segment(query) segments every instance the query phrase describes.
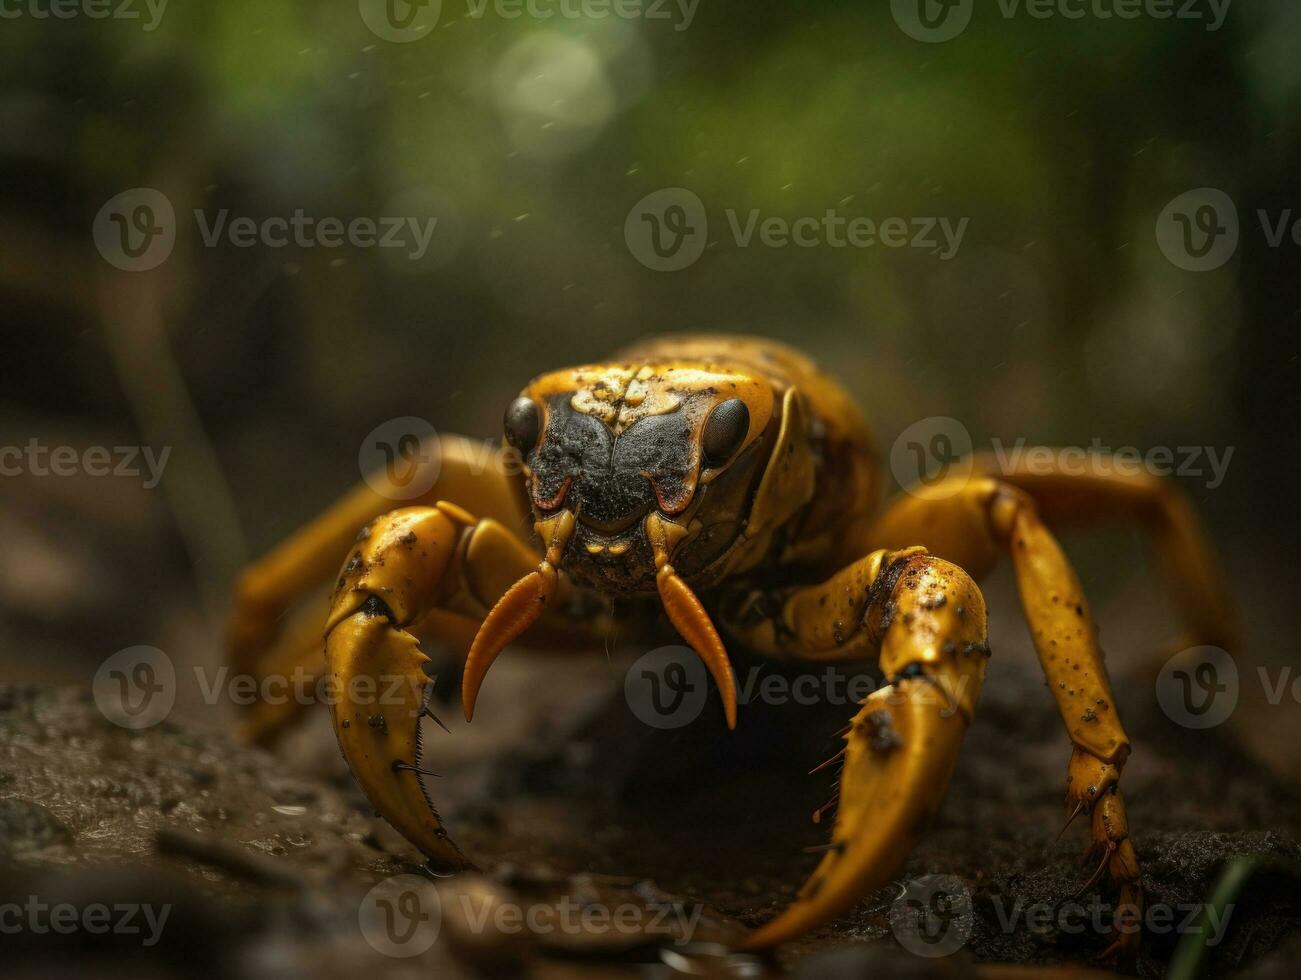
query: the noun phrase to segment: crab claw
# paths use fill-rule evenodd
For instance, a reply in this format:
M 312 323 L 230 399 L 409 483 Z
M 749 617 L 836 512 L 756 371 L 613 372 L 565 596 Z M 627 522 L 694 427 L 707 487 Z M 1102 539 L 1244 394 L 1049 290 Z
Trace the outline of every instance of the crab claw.
M 466 658 L 462 681 L 462 705 L 465 719 L 471 722 L 479 691 L 490 667 L 503 650 L 539 619 L 557 590 L 559 565 L 575 527 L 575 518 L 571 512 L 563 511 L 553 517 L 537 524 L 536 529 L 546 547 L 546 556 L 535 570 L 519 580 L 499 599 L 480 626 Z
M 883 604 L 872 613 L 871 628 L 884 630 L 880 663 L 891 683 L 866 698 L 845 734 L 844 766 L 840 776 L 838 810 L 830 846 L 788 910 L 747 937 L 741 947 L 748 950 L 766 949 L 803 934 L 837 917 L 862 897 L 889 882 L 903 862 L 916 839 L 940 805 L 957 760 L 963 737 L 972 717 L 985 670 L 986 619 L 983 599 L 971 579 L 955 566 L 923 553 L 905 558 L 905 586 L 896 585 L 890 599 L 894 612 L 887 619 Z
M 405 683 L 376 687 L 377 697 L 354 700 L 346 695 L 333 707 L 338 745 L 372 805 L 396 830 L 420 849 L 439 870 L 456 870 L 474 867 L 448 835 L 422 783 L 421 775 L 435 775 L 422 769 L 422 741 L 419 724 L 420 716 L 427 713 L 424 697 L 427 680 L 421 667 L 427 659 L 419 650 L 414 636 L 396 629 L 378 609 L 375 614 L 361 613 L 342 621 L 328 634 L 326 655 L 331 675 L 347 688 L 346 678 L 369 676 L 405 679 Z
M 400 509 L 376 521 L 345 566 L 326 626 L 325 656 L 332 692 L 330 704 L 336 736 L 345 759 L 374 808 L 443 871 L 474 867 L 448 835 L 420 777 L 430 774 L 423 769 L 421 716 L 430 713 L 424 699 L 429 680 L 422 667 L 428 659 L 407 627 L 430 607 L 464 527 L 455 510 L 440 507 Z
M 789 909 L 747 937 L 741 948 L 749 950 L 765 949 L 794 938 L 836 917 L 864 895 L 888 882 L 902 863 L 930 815 L 937 809 L 951 776 L 967 724 L 962 714 L 937 707 L 937 693 L 926 679 L 914 679 L 869 697 L 854 719 L 846 738 L 837 817 L 830 846 Z

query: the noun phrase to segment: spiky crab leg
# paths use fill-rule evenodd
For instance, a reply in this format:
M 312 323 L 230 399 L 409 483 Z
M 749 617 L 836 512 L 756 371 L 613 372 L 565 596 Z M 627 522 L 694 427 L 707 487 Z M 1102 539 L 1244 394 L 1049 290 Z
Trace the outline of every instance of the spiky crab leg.
M 1138 516 L 1155 527 L 1158 552 L 1165 556 L 1192 629 L 1206 640 L 1234 636 L 1233 617 L 1226 612 L 1219 576 L 1203 534 L 1187 504 L 1167 484 L 1148 475 L 1131 479 L 1048 472 L 1037 476 L 1023 471 L 1010 474 L 1012 484 L 995 478 L 961 476 L 931 490 L 935 495 L 902 495 L 870 532 L 872 540 L 900 543 L 922 538 L 978 575 L 991 568 L 1000 551 L 1009 555 L 1016 575 L 1026 622 L 1074 749 L 1068 769 L 1066 803 L 1068 823 L 1083 813 L 1091 816 L 1093 844 L 1084 892 L 1108 877 L 1119 889 L 1119 901 L 1112 943 L 1103 957 L 1129 965 L 1138 958 L 1141 935 L 1127 920 L 1142 909 L 1143 891 L 1136 851 L 1130 839 L 1117 781 L 1130 753 L 1130 741 L 1122 725 L 1084 588 L 1047 522 L 1048 515 L 1059 521 L 1097 519 L 1099 515 Z
M 842 615 L 846 595 L 860 617 L 858 644 L 869 647 L 879 641 L 881 667 L 890 684 L 866 698 L 847 732 L 837 814 L 830 845 L 789 909 L 748 937 L 743 948 L 757 951 L 790 940 L 839 916 L 862 897 L 890 881 L 944 796 L 983 679 L 987 657 L 985 605 L 979 590 L 962 569 L 916 549 L 892 557 L 878 553 L 821 585 L 797 591 L 784 603 L 782 635 L 806 640 L 805 654 L 824 657 L 833 651 L 818 648 L 821 618 Z

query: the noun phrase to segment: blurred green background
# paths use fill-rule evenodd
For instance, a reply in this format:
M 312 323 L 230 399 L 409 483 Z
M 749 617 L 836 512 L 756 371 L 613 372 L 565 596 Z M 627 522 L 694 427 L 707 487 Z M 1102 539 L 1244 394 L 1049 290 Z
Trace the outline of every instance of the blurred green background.
M 1225 553 L 1257 647 L 1295 659 L 1278 641 L 1294 631 L 1298 416 L 1296 395 L 1301 246 L 1269 247 L 1255 213 L 1301 216 L 1301 9 L 1288 0 L 1233 3 L 1217 31 L 1206 20 L 1034 17 L 980 2 L 966 31 L 947 43 L 919 43 L 899 28 L 887 3 L 717 3 L 662 7 L 663 18 L 535 16 L 444 1 L 428 34 L 397 44 L 367 28 L 364 2 L 171 2 L 156 19 L 37 18 L 25 2 L 0 20 L 0 320 L 7 340 L 0 411 L 2 444 L 172 446 L 160 488 L 124 478 L 5 476 L 1 581 L 5 674 L 63 679 L 128 643 L 191 646 L 213 660 L 231 574 L 359 480 L 357 452 L 365 433 L 392 416 L 418 415 L 442 430 L 496 437 L 502 408 L 532 374 L 607 354 L 644 334 L 667 330 L 747 331 L 786 339 L 830 366 L 864 404 L 886 450 L 904 426 L 937 414 L 961 419 L 978 449 L 995 439 L 1069 445 L 1212 446 L 1235 453 L 1222 486 L 1185 479 Z M 923 248 L 737 247 L 724 213 L 769 215 L 969 218 L 961 249 L 948 261 Z M 398 249 L 205 245 L 191 213 L 254 217 L 438 217 L 431 248 L 417 261 Z M 1219 270 L 1192 273 L 1165 259 L 1154 228 L 1169 201 L 1202 186 L 1223 189 L 1236 203 L 1243 229 L 1237 254 Z M 91 227 L 106 200 L 138 186 L 161 190 L 178 214 L 173 253 L 149 272 L 120 272 L 97 253 Z M 709 243 L 697 262 L 675 273 L 648 270 L 627 247 L 623 224 L 636 202 L 665 186 L 698 194 L 709 216 Z M 1136 534 L 1124 536 L 1133 558 L 1117 566 L 1115 542 L 1078 546 L 1087 586 L 1104 602 L 1149 593 Z

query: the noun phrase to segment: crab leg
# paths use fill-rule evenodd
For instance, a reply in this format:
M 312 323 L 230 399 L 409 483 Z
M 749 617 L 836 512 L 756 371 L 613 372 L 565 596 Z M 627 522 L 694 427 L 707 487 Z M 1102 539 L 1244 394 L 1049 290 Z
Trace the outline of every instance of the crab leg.
M 249 672 L 257 679 L 303 675 L 315 684 L 322 673 L 320 624 L 340 556 L 348 551 L 359 528 L 376 520 L 403 500 L 412 505 L 428 505 L 440 499 L 473 500 L 477 517 L 498 519 L 508 526 L 518 526 L 524 518 L 502 449 L 480 441 L 447 434 L 421 449 L 435 454 L 440 464 L 435 484 L 417 498 L 406 500 L 406 488 L 385 493 L 386 473 L 381 469 L 266 555 L 244 569 L 235 584 L 227 636 L 227 657 L 234 671 Z M 300 719 L 304 706 L 302 699 L 256 700 L 239 721 L 243 740 L 267 746 Z M 459 628 L 453 646 L 463 653 L 474 633 L 473 622 L 467 631 Z M 440 641 L 447 642 L 446 616 L 439 625 Z
M 430 712 L 425 702 L 425 657 L 409 627 L 437 608 L 482 617 L 486 596 L 500 594 L 508 583 L 537 562 L 537 555 L 495 520 L 476 521 L 457 506 L 441 502 L 437 506 L 407 508 L 387 514 L 373 523 L 345 564 L 326 625 L 325 653 L 331 684 L 331 708 L 336 735 L 346 761 L 375 809 L 440 869 L 451 870 L 472 866 L 447 834 L 421 779 L 430 766 L 422 745 L 421 717 Z
M 891 554 L 879 552 L 851 566 L 823 584 L 789 593 L 782 607 L 782 630 L 765 635 L 799 644 L 805 657 L 828 659 L 879 646 L 881 667 L 890 683 L 866 699 L 848 729 L 839 789 L 839 805 L 830 846 L 789 909 L 746 939 L 745 949 L 764 949 L 804 933 L 840 915 L 863 896 L 891 881 L 914 842 L 942 801 L 983 680 L 987 656 L 985 603 L 976 585 L 960 568 L 917 549 Z
M 993 478 L 954 478 L 949 494 L 941 486 L 939 500 L 906 495 L 887 511 L 872 534 L 887 542 L 918 539 L 980 575 L 990 567 L 1001 550 L 1012 557 L 1025 617 L 1051 691 L 1074 746 L 1067 774 L 1066 812 L 1072 817 L 1082 812 L 1092 812 L 1092 859 L 1097 870 L 1085 883 L 1092 888 L 1104 873 L 1118 886 L 1120 910 L 1142 909 L 1143 897 L 1137 854 L 1129 837 L 1123 799 L 1117 785 L 1131 746 L 1120 720 L 1097 634 L 1081 582 L 1045 520 L 1038 502 L 1027 491 Z M 1020 477 L 1044 495 L 1044 507 L 1059 520 L 1094 516 L 1110 502 L 1122 515 L 1140 499 L 1148 513 L 1164 513 L 1157 538 L 1176 573 L 1177 593 L 1212 613 L 1209 621 L 1198 614 L 1188 615 L 1189 626 L 1202 641 L 1231 638 L 1235 632 L 1232 616 L 1220 616 L 1226 607 L 1207 545 L 1186 503 L 1171 488 L 1152 478 L 1127 480 L 1073 479 L 1060 473 L 1056 479 Z M 1137 955 L 1140 933 L 1119 920 L 1107 955 L 1130 961 Z

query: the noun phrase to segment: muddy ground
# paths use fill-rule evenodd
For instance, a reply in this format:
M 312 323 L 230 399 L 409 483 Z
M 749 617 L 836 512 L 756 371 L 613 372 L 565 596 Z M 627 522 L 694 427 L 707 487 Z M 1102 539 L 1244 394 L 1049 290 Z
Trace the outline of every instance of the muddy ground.
M 453 732 L 429 731 L 426 758 L 445 775 L 428 783 L 456 839 L 483 864 L 487 877 L 436 884 L 442 925 L 428 949 L 408 959 L 380 955 L 358 921 L 363 895 L 390 875 L 420 872 L 418 855 L 370 811 L 343 769 L 320 707 L 272 753 L 242 746 L 210 726 L 177 716 L 137 733 L 105 720 L 85 686 L 11 685 L 0 689 L 0 903 L 167 904 L 173 909 L 155 945 L 140 933 L 8 931 L 2 940 L 11 975 L 49 975 L 54 955 L 81 975 L 311 976 L 465 976 L 519 973 L 535 976 L 669 975 L 677 970 L 723 976 L 789 969 L 808 976 L 961 976 L 997 963 L 1094 966 L 1108 939 L 1093 927 L 1054 918 L 1093 870 L 1081 860 L 1088 829 L 1081 819 L 1057 841 L 1067 747 L 1054 709 L 1023 638 L 999 645 L 945 807 L 896 880 L 836 923 L 784 949 L 775 961 L 719 958 L 696 946 L 685 961 L 664 938 L 680 933 L 664 909 L 702 909 L 694 940 L 723 941 L 777 913 L 812 868 L 827 831 L 809 818 L 833 788 L 830 773 L 806 774 L 838 746 L 834 734 L 853 710 L 843 704 L 744 704 L 737 733 L 726 734 L 716 702 L 683 729 L 659 731 L 637 721 L 622 694 L 622 678 L 635 653 L 542 664 L 522 656 L 504 656 L 487 684 L 474 727 L 443 714 Z M 1151 905 L 1171 905 L 1176 926 L 1206 896 L 1225 860 L 1242 855 L 1301 864 L 1301 810 L 1294 782 L 1242 748 L 1230 725 L 1201 732 L 1178 727 L 1163 715 L 1137 665 L 1116 693 L 1137 749 L 1122 781 Z M 1237 900 L 1204 976 L 1290 977 L 1300 948 L 1301 884 L 1281 872 L 1254 878 Z M 953 956 L 933 960 L 908 953 L 891 927 L 891 909 L 904 884 L 930 874 L 954 875 L 971 893 L 970 937 Z M 631 927 L 527 930 L 470 926 L 458 916 L 466 895 L 491 903 L 560 908 L 564 901 L 652 910 Z M 1148 931 L 1138 974 L 1161 975 L 1180 935 L 1159 923 Z M 740 656 L 737 673 L 784 671 Z M 455 672 L 445 671 L 437 688 L 445 698 L 456 690 Z M 1081 905 L 1112 899 L 1104 887 L 1080 896 Z

